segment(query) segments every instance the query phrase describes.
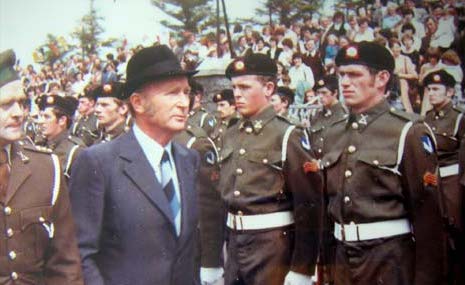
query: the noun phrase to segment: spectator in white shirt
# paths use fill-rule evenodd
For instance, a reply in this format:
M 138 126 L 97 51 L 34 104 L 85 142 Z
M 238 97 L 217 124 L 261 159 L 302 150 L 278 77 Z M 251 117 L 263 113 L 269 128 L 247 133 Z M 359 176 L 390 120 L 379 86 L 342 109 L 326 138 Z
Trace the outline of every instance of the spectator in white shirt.
M 289 87 L 295 91 L 295 103 L 299 104 L 303 103 L 304 96 L 307 89 L 311 89 L 314 84 L 314 77 L 311 68 L 306 65 L 302 63 L 302 55 L 299 53 L 294 53 L 292 57 L 293 65 L 289 70 L 289 76 L 291 80 Z
M 370 27 L 369 26 L 369 19 L 365 17 L 363 17 L 359 19 L 359 29 L 355 36 L 353 40 L 355 42 L 370 41 L 370 42 L 374 40 L 374 30 Z

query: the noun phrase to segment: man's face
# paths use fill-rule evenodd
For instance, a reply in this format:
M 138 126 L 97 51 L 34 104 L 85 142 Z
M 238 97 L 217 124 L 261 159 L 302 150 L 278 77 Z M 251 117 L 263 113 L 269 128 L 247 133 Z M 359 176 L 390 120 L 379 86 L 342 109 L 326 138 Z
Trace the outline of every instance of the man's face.
M 78 110 L 81 115 L 85 115 L 89 113 L 92 109 L 94 105 L 95 102 L 86 97 L 81 97 L 83 98 L 79 98 Z
M 136 113 L 135 117 L 136 123 L 146 131 L 149 131 L 156 135 L 164 136 L 166 135 L 170 137 L 180 131 L 184 130 L 186 125 L 189 109 L 189 97 L 190 89 L 187 78 L 183 76 L 166 79 L 162 81 L 154 82 L 145 86 L 140 92 L 137 92 L 130 97 L 131 103 Z
M 336 99 L 336 94 L 334 93 L 326 87 L 322 87 L 324 88 L 319 88 L 316 93 L 320 98 L 321 100 L 321 102 L 325 108 L 327 108 L 331 106 L 336 102 L 337 98 Z
M 293 60 L 294 65 L 297 67 L 301 66 L 302 62 L 302 58 L 299 57 L 295 57 Z
M 243 75 L 243 76 L 232 77 L 232 84 L 234 93 L 236 108 L 240 114 L 246 117 L 250 117 L 257 114 L 269 104 L 268 99 L 272 94 L 274 90 L 274 84 L 270 82 L 264 83 L 260 81 L 256 75 Z
M 287 106 L 286 102 L 282 100 L 280 96 L 277 94 L 273 94 L 270 99 L 270 102 L 276 112 L 276 113 L 281 114 L 286 111 L 287 107 Z
M 0 147 L 4 146 L 21 138 L 22 134 L 22 126 L 24 118 L 24 111 L 23 102 L 26 98 L 23 91 L 21 82 L 18 80 L 8 83 L 0 88 Z
M 44 109 L 44 110 L 40 112 L 40 117 L 38 122 L 41 132 L 47 139 L 54 138 L 62 132 L 66 130 L 66 121 L 65 117 L 57 118 L 53 111 L 53 107 L 49 107 Z
M 219 114 L 221 119 L 224 119 L 233 114 L 236 110 L 235 106 L 230 104 L 228 101 L 224 100 L 217 102 L 217 111 Z
M 374 105 L 373 102 L 378 101 L 377 98 L 378 94 L 375 85 L 375 76 L 370 73 L 367 67 L 361 65 L 351 64 L 338 67 L 338 72 L 340 88 L 341 93 L 345 100 L 345 104 L 355 110 L 364 110 Z
M 97 99 L 95 110 L 95 113 L 97 117 L 98 123 L 101 126 L 107 129 L 112 126 L 118 124 L 125 119 L 126 107 L 117 103 L 115 98 L 109 97 L 101 97 Z
M 450 97 L 453 95 L 452 92 L 447 89 L 444 85 L 440 84 L 430 84 L 426 87 L 425 91 L 433 107 L 438 108 L 442 107 L 450 101 Z

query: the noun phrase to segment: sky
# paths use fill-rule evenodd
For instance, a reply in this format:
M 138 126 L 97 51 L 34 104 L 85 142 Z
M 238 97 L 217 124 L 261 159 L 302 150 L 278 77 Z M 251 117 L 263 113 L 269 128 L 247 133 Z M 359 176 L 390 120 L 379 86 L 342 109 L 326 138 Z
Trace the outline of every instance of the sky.
M 70 35 L 78 26 L 79 20 L 89 11 L 90 0 L 0 0 L 0 51 L 13 48 L 22 65 L 32 63 L 32 53 L 35 48 L 46 42 L 46 35 L 50 33 L 57 36 L 64 36 L 67 41 L 72 42 Z M 163 40 L 167 34 L 167 30 L 159 24 L 160 20 L 167 19 L 165 15 L 152 5 L 149 0 L 95 0 L 95 7 L 98 14 L 104 17 L 103 26 L 105 31 L 103 38 L 113 37 L 120 38 L 126 37 L 129 42 L 153 42 L 157 35 Z M 238 18 L 246 18 L 253 17 L 255 9 L 262 4 L 265 0 L 225 0 L 228 14 L 231 20 Z

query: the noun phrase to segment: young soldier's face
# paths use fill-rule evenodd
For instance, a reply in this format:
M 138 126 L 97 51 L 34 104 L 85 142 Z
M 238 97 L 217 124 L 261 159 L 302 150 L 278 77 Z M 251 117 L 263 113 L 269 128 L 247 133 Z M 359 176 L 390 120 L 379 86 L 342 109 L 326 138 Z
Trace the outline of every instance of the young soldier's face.
M 325 87 L 317 90 L 316 94 L 321 98 L 321 102 L 325 108 L 332 106 L 333 104 L 336 100 L 336 94 L 332 92 L 332 91 Z
M 232 82 L 235 100 L 236 108 L 240 114 L 246 117 L 250 117 L 258 113 L 266 107 L 268 106 L 268 99 L 272 94 L 274 90 L 274 84 L 271 82 L 262 83 L 256 75 L 243 75 L 241 76 L 233 77 Z
M 440 84 L 430 84 L 426 87 L 425 92 L 426 94 L 429 98 L 431 104 L 435 107 L 440 107 L 446 104 L 450 101 L 450 97 L 453 95 L 451 89 L 447 89 L 444 85 Z
M 223 101 L 219 101 L 217 104 L 217 110 L 221 118 L 223 119 L 231 115 L 235 112 L 236 109 L 234 105 L 231 105 L 228 101 L 224 100 Z
M 21 138 L 22 134 L 22 126 L 24 118 L 24 101 L 26 98 L 23 91 L 21 82 L 19 80 L 8 83 L 0 88 L 0 147 L 4 146 Z
M 287 105 L 278 94 L 273 94 L 270 99 L 270 102 L 276 112 L 276 113 L 280 114 L 286 111 L 287 107 Z
M 62 132 L 66 130 L 66 121 L 65 117 L 61 117 L 64 119 L 59 120 L 53 111 L 53 107 L 49 107 L 42 111 L 41 111 L 38 123 L 40 127 L 41 132 L 47 139 L 53 138 L 60 134 Z
M 125 119 L 126 107 L 117 103 L 115 98 L 109 97 L 99 97 L 96 103 L 95 112 L 99 125 L 106 128 L 112 125 L 116 122 L 119 122 Z

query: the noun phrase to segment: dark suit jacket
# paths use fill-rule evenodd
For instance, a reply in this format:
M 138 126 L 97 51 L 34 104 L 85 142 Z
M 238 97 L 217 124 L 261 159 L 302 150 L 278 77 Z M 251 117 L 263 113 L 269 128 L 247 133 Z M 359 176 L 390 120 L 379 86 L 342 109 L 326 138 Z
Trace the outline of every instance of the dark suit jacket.
M 82 152 L 74 163 L 70 183 L 70 194 L 78 232 L 78 241 L 81 254 L 84 277 L 87 285 L 169 285 L 178 285 L 193 284 L 194 276 L 194 253 L 196 242 L 197 215 L 196 183 L 199 160 L 197 153 L 173 142 L 173 153 L 180 185 L 181 203 L 181 233 L 177 238 L 168 201 L 141 147 L 135 138 L 133 130 L 108 143 L 96 145 Z

